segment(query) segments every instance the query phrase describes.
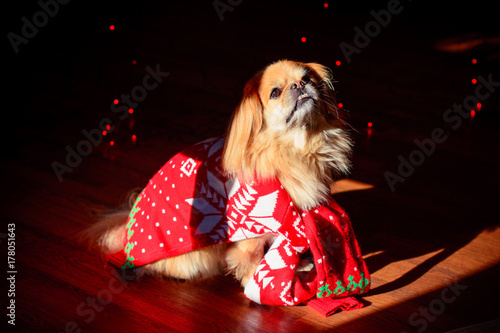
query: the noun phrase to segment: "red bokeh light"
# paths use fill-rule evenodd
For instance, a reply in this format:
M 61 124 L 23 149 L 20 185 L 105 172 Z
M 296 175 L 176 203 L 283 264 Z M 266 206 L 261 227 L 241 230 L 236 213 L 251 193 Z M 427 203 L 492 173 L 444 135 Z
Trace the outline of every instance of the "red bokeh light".
M 116 143 L 114 141 L 110 141 L 110 145 L 112 146 Z
M 475 64 L 477 64 L 477 59 L 473 58 L 475 59 L 472 59 L 472 63 Z
M 476 84 L 477 83 L 477 79 L 473 78 L 475 79 L 472 79 L 472 84 Z
M 129 114 L 133 114 L 134 112 L 135 111 L 131 108 L 128 110 Z
M 339 60 L 337 60 L 335 64 L 337 65 L 335 66 L 340 66 L 341 65 L 341 61 Z
M 115 26 L 114 25 L 110 25 L 109 29 L 112 31 L 115 30 Z
M 481 103 L 477 103 L 477 110 L 480 111 L 482 107 L 482 104 Z
M 306 40 L 306 37 L 302 37 L 301 40 L 302 42 L 306 42 L 307 38 Z
M 368 122 L 367 126 L 370 128 L 374 125 L 373 124 L 372 122 Z
M 324 8 L 328 8 L 329 4 L 328 6 L 328 3 L 325 2 L 324 4 Z
M 341 108 L 343 108 L 343 103 L 338 103 L 338 107 Z
M 119 100 L 117 99 L 116 98 L 113 102 L 115 105 L 119 103 Z

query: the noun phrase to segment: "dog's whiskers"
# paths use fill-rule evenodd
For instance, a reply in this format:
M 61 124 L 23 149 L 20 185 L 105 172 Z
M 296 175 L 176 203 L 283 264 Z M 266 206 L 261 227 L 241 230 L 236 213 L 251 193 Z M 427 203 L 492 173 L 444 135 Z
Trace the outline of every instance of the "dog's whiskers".
M 333 114 L 330 112 L 330 108 L 332 108 L 335 110 L 336 114 L 335 116 L 338 118 L 339 118 L 339 110 L 341 110 L 341 108 L 340 108 L 331 101 L 332 97 L 324 93 L 320 92 L 320 95 L 319 99 L 328 106 L 326 109 L 329 114 Z M 326 97 L 324 98 L 320 96 L 322 96 Z

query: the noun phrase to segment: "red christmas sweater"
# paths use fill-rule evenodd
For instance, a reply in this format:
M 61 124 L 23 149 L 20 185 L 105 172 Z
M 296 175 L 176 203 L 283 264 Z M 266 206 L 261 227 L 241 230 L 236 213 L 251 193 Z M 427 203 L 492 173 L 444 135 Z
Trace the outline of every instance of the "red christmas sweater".
M 367 292 L 370 284 L 369 274 L 352 229 L 349 218 L 339 205 L 332 199 L 327 204 L 308 211 L 298 209 L 277 179 L 245 183 L 224 177 L 221 167 L 221 155 L 225 138 L 216 138 L 199 143 L 174 156 L 155 174 L 138 197 L 130 213 L 123 251 L 110 256 L 110 261 L 125 269 L 143 265 L 205 247 L 225 242 L 234 242 L 271 233 L 277 236 L 244 290 L 246 297 L 255 302 L 268 305 L 289 306 L 307 303 L 326 315 L 338 309 L 358 308 L 364 305 L 356 299 L 348 296 Z M 307 250 L 313 255 L 314 267 L 307 271 L 300 270 L 301 256 L 305 257 Z

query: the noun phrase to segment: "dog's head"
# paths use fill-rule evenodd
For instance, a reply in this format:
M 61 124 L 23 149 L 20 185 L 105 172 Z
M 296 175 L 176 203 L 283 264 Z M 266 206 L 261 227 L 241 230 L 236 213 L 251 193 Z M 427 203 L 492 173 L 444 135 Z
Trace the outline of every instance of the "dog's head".
M 279 149 L 296 149 L 304 151 L 312 151 L 311 142 L 317 143 L 316 137 L 333 128 L 342 128 L 344 123 L 339 117 L 332 82 L 331 74 L 328 68 L 316 63 L 304 63 L 286 60 L 282 60 L 274 63 L 259 72 L 245 85 L 243 98 L 234 113 L 228 130 L 223 158 L 223 166 L 228 174 L 253 173 L 260 173 L 256 164 L 259 152 L 263 152 L 264 147 Z M 267 164 L 272 164 L 267 155 Z M 248 158 L 253 153 L 252 161 Z
M 327 105 L 334 109 L 333 90 L 331 83 L 331 77 L 327 68 L 321 65 L 314 63 L 305 64 L 291 61 L 280 61 L 269 66 L 260 76 L 260 82 L 258 90 L 258 96 L 262 105 L 263 124 L 268 130 L 285 132 L 290 129 L 303 127 L 303 129 L 314 130 L 320 121 L 324 120 L 329 111 Z

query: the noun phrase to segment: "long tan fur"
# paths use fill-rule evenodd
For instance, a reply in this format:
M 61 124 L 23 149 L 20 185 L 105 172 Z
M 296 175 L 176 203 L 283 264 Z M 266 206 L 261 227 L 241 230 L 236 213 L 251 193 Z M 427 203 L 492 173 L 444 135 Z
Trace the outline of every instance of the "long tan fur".
M 288 61 L 281 61 L 270 66 L 247 84 L 243 101 L 236 110 L 228 131 L 223 158 L 223 167 L 229 175 L 244 177 L 248 180 L 254 177 L 263 178 L 277 177 L 298 207 L 302 209 L 309 209 L 323 203 L 328 197 L 335 175 L 348 173 L 350 165 L 351 141 L 345 129 L 345 123 L 338 115 L 338 108 L 335 102 L 332 80 L 329 70 L 320 64 L 312 63 L 305 64 Z M 320 99 L 317 104 L 317 113 L 308 114 L 304 119 L 293 126 L 279 128 L 274 127 L 276 113 L 283 110 L 273 110 L 271 103 L 267 102 L 268 92 L 264 86 L 269 85 L 273 88 L 276 84 L 265 82 L 277 80 L 274 72 L 280 73 L 290 71 L 293 79 L 282 86 L 284 93 L 293 82 L 302 78 L 296 75 L 302 75 L 307 72 L 316 78 Z M 247 85 L 252 85 L 259 81 L 259 87 Z M 293 71 L 297 67 L 303 69 Z

